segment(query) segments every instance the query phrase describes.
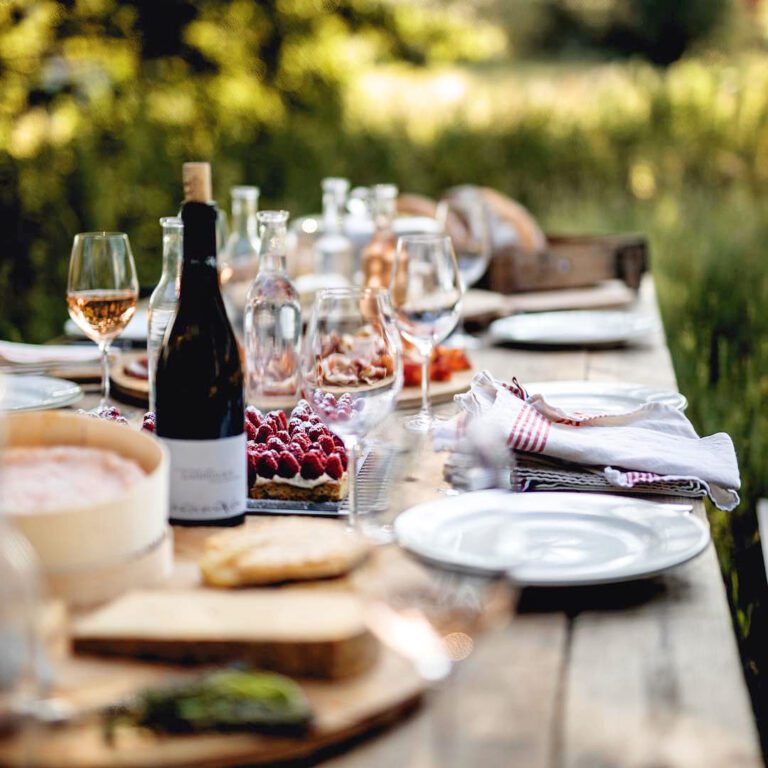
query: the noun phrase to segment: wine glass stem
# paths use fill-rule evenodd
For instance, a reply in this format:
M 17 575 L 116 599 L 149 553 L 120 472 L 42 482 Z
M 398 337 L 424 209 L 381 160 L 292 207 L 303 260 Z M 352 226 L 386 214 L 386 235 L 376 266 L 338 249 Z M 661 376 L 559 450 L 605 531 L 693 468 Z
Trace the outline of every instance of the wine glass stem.
M 110 393 L 109 360 L 109 342 L 99 342 L 99 348 L 101 353 L 102 373 L 102 393 L 100 405 L 102 407 L 107 406 Z
M 359 529 L 359 517 L 357 487 L 357 476 L 359 457 L 359 439 L 355 436 L 345 436 L 344 441 L 348 459 L 348 526 L 353 529 Z
M 430 367 L 432 351 L 431 343 L 423 352 L 422 366 L 421 387 L 422 401 L 421 410 L 421 414 L 426 417 L 430 417 Z

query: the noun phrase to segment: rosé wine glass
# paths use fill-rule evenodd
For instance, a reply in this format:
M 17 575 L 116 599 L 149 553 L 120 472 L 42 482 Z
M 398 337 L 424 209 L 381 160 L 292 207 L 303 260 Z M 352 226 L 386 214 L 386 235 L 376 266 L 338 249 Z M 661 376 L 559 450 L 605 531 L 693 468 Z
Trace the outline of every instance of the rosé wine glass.
M 395 324 L 388 290 L 339 288 L 320 291 L 316 296 L 303 347 L 302 360 L 302 387 L 304 396 L 320 419 L 343 439 L 348 455 L 349 492 L 348 497 L 349 523 L 351 527 L 360 529 L 360 514 L 366 511 L 358 509 L 357 476 L 361 440 L 391 412 L 403 383 L 401 341 Z

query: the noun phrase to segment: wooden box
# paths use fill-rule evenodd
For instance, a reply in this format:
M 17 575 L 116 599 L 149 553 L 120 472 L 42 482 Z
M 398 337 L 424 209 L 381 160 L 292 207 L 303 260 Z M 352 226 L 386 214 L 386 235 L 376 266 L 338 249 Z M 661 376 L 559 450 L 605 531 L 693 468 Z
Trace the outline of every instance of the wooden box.
M 642 235 L 547 235 L 547 250 L 539 254 L 526 254 L 513 247 L 505 247 L 494 252 L 484 286 L 493 291 L 505 294 L 518 292 L 590 286 L 605 280 L 617 278 L 622 280 L 632 289 L 638 289 L 642 273 L 647 270 L 649 261 L 647 241 Z

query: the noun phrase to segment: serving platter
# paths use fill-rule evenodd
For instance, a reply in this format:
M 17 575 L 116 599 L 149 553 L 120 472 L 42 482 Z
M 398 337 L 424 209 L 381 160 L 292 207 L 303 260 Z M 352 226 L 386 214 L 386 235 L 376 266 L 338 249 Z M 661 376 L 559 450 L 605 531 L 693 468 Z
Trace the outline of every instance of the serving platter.
M 496 343 L 530 346 L 576 347 L 600 347 L 630 344 L 643 340 L 660 327 L 655 318 L 640 313 L 604 310 L 570 310 L 568 311 L 544 312 L 514 315 L 494 321 L 489 328 L 489 338 Z
M 544 492 L 521 494 L 492 490 L 475 492 L 421 504 L 407 510 L 395 520 L 395 535 L 402 546 L 425 559 L 456 569 L 495 574 L 505 573 L 514 583 L 523 586 L 571 586 L 599 584 L 645 578 L 682 564 L 700 554 L 710 542 L 709 529 L 703 521 L 685 511 L 688 507 L 602 494 Z
M 621 382 L 580 381 L 554 381 L 526 383 L 526 389 L 529 395 L 541 394 L 550 405 L 570 413 L 577 412 L 584 414 L 619 414 L 634 410 L 649 403 L 659 403 L 683 411 L 687 408 L 688 402 L 684 395 L 673 390 L 662 390 L 637 384 Z
M 35 737 L 31 755 L 29 738 L 0 738 L 0 765 L 13 767 L 33 764 L 38 768 L 105 768 L 116 765 L 126 768 L 200 768 L 271 764 L 291 760 L 311 760 L 323 749 L 375 731 L 408 715 L 419 703 L 426 684 L 411 662 L 380 643 L 367 630 L 367 604 L 362 586 L 376 584 L 378 589 L 392 580 L 422 589 L 428 578 L 415 562 L 397 550 L 375 551 L 366 563 L 348 577 L 303 583 L 220 591 L 202 587 L 197 561 L 210 530 L 179 527 L 174 535 L 175 563 L 172 577 L 157 589 L 134 592 L 100 610 L 77 613 L 72 622 L 78 654 L 69 654 L 56 661 L 57 683 L 51 695 L 73 712 L 70 724 L 46 731 L 44 737 Z M 296 677 L 315 713 L 312 726 L 305 736 L 271 736 L 254 733 L 234 734 L 160 735 L 140 728 L 118 727 L 113 741 L 106 740 L 102 723 L 92 715 L 142 689 L 189 676 L 191 666 L 136 659 L 148 632 L 158 638 L 176 638 L 181 629 L 166 617 L 164 625 L 152 623 L 164 609 L 163 600 L 183 618 L 185 628 L 215 636 L 209 616 L 220 616 L 223 636 L 213 649 L 222 653 L 228 626 L 232 643 L 244 647 L 254 632 L 253 654 L 268 667 Z M 188 660 L 193 662 L 197 644 L 181 636 Z M 304 678 L 290 671 L 298 664 L 312 675 Z M 360 647 L 367 652 L 361 665 Z
M 137 378 L 126 373 L 126 368 L 146 354 L 142 352 L 129 352 L 123 354 L 118 362 L 111 367 L 111 378 L 114 394 L 127 402 L 141 406 L 146 406 L 149 398 L 149 387 L 147 379 Z M 431 382 L 430 387 L 431 399 L 433 403 L 449 402 L 454 395 L 468 390 L 475 370 L 454 372 L 448 382 Z M 397 406 L 404 409 L 418 407 L 421 402 L 421 386 L 403 387 L 397 399 Z M 271 407 L 289 410 L 296 404 L 295 400 L 288 398 L 272 405 Z
M 45 376 L 22 374 L 5 375 L 0 382 L 0 411 L 17 412 L 43 410 L 66 407 L 76 403 L 84 396 L 80 385 L 68 380 Z

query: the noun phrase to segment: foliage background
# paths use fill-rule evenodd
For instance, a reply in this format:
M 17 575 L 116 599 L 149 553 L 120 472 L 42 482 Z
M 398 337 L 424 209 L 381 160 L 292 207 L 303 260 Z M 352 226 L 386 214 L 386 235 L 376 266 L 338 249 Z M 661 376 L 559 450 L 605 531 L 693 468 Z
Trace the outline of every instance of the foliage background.
M 644 231 L 651 239 L 655 277 L 680 386 L 691 402 L 690 414 L 700 432 L 729 431 L 736 442 L 744 477 L 743 503 L 737 514 L 711 516 L 755 706 L 765 734 L 768 721 L 766 586 L 754 512 L 756 498 L 768 495 L 768 413 L 768 263 L 768 57 L 765 50 L 766 9 L 760 0 L 485 0 L 453 3 L 399 0 L 171 0 L 161 3 L 144 0 L 3 0 L 0 14 L 0 337 L 39 342 L 59 333 L 66 314 L 63 298 L 72 234 L 94 228 L 128 231 L 145 287 L 157 279 L 160 245 L 158 218 L 178 209 L 180 164 L 191 157 L 212 159 L 220 203 L 233 183 L 255 183 L 263 190 L 263 203 L 302 213 L 319 207 L 319 178 L 343 174 L 357 183 L 391 180 L 407 190 L 435 195 L 451 184 L 474 181 L 496 187 L 525 202 L 548 228 L 563 231 Z

